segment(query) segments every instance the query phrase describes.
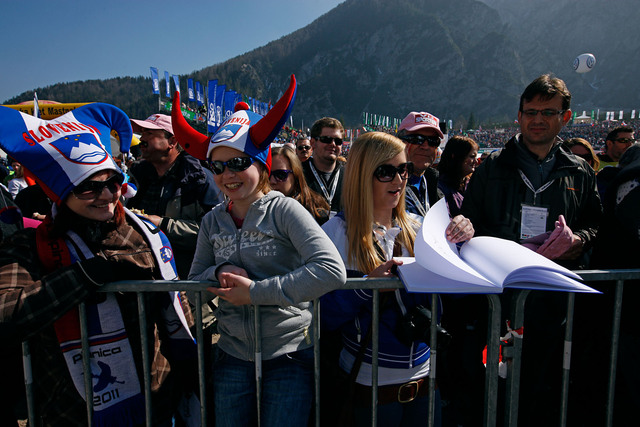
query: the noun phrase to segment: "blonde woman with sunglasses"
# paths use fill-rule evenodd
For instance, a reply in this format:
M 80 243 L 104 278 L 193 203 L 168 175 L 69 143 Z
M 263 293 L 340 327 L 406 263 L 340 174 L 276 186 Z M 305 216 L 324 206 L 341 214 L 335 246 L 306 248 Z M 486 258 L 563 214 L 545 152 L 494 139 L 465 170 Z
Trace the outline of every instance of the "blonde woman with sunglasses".
M 407 160 L 404 143 L 394 136 L 380 132 L 371 132 L 359 137 L 353 144 L 347 161 L 343 193 L 343 211 L 326 223 L 323 228 L 341 253 L 350 277 L 391 277 L 401 262 L 393 258 L 399 256 L 413 256 L 414 242 L 421 218 L 405 211 L 404 189 L 414 166 Z M 381 298 L 378 383 L 378 423 L 387 426 L 412 426 L 425 424 L 428 416 L 427 392 L 430 367 L 430 351 L 425 334 L 426 330 L 413 331 L 421 336 L 413 335 L 400 325 L 418 310 L 431 307 L 428 295 L 411 293 L 399 289 L 388 292 Z M 372 290 L 338 290 L 324 296 L 321 303 L 323 327 L 329 330 L 339 330 L 342 334 L 342 346 L 338 363 L 345 375 L 356 376 L 352 404 L 355 425 L 370 425 L 371 363 L 371 343 L 365 338 L 372 323 Z M 473 227 L 466 218 L 460 216 L 453 219 L 447 230 L 448 239 L 454 243 L 466 240 L 473 236 Z M 366 347 L 356 374 L 352 370 L 362 346 Z

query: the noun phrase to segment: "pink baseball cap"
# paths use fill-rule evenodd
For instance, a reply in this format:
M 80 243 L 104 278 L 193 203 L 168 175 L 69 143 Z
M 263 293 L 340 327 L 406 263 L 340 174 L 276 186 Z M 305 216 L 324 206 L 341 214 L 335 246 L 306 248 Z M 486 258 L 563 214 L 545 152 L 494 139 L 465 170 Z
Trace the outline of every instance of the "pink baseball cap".
M 171 116 L 162 114 L 153 114 L 145 120 L 141 120 L 131 119 L 131 123 L 134 131 L 139 132 L 141 128 L 144 129 L 161 129 L 166 131 L 174 135 L 172 124 Z
M 445 137 L 439 127 L 439 119 L 428 112 L 410 112 L 402 121 L 398 130 L 415 131 L 422 129 L 434 129 L 440 138 Z

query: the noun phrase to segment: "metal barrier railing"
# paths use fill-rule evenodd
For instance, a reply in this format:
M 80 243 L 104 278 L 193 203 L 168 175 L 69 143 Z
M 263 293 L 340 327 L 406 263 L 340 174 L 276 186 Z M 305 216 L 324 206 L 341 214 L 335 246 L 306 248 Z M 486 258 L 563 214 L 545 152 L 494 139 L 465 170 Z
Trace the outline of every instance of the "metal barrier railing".
M 146 331 L 146 306 L 142 294 L 146 292 L 163 292 L 189 290 L 195 297 L 193 301 L 196 325 L 202 325 L 202 292 L 212 286 L 213 282 L 182 281 L 124 281 L 107 284 L 100 288 L 100 292 L 134 292 L 138 294 L 138 306 L 142 348 L 146 425 L 151 427 L 151 389 L 150 374 L 151 362 Z M 607 399 L 607 426 L 613 426 L 614 393 L 623 286 L 626 280 L 640 279 L 640 269 L 622 270 L 587 270 L 575 271 L 587 282 L 616 281 Z M 487 357 L 483 424 L 489 427 L 497 425 L 499 343 L 502 312 L 499 296 L 495 294 L 488 294 L 489 311 L 487 341 Z M 351 278 L 343 289 L 373 289 L 372 356 L 372 426 L 377 425 L 378 346 L 380 290 L 402 288 L 400 279 L 374 278 Z M 509 356 L 504 422 L 505 426 L 517 426 L 518 412 L 518 401 L 522 340 L 515 340 Z M 566 426 L 566 420 L 575 294 L 569 293 L 567 308 L 567 321 L 565 329 L 565 347 L 562 361 L 563 367 L 561 413 L 560 426 Z M 313 325 L 315 397 L 315 425 L 320 426 L 320 333 L 320 321 L 319 300 L 313 300 Z M 200 415 L 203 426 L 208 418 L 205 366 L 204 334 L 202 328 L 196 328 L 197 356 L 201 408 Z M 431 324 L 431 372 L 429 378 L 429 426 L 434 426 L 437 341 L 436 321 Z M 35 403 L 33 396 L 33 383 L 28 342 L 23 342 L 23 354 L 29 425 L 36 425 Z M 516 307 L 513 313 L 513 330 L 523 326 L 525 302 L 531 290 L 518 291 Z M 83 351 L 83 361 L 85 372 L 89 372 L 89 348 L 86 330 L 86 310 L 82 303 L 79 308 Z M 92 380 L 90 375 L 85 375 L 85 389 L 87 393 L 87 415 L 90 426 L 93 412 Z M 432 312 L 437 313 L 437 294 L 432 294 Z M 259 316 L 256 316 L 256 330 L 259 331 Z M 256 348 L 260 348 L 261 342 L 256 342 Z

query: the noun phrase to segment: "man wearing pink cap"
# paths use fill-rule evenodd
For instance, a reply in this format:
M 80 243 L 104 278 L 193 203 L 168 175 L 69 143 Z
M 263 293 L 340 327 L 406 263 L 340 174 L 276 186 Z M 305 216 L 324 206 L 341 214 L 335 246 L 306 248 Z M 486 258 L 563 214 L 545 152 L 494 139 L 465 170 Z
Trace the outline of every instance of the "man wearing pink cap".
M 127 207 L 143 210 L 145 215 L 167 235 L 173 247 L 179 276 L 183 278 L 187 278 L 193 256 L 200 222 L 203 215 L 222 200 L 219 190 L 214 182 L 212 173 L 201 165 L 199 161 L 182 150 L 174 134 L 170 115 L 154 114 L 144 120 L 131 119 L 132 127 L 135 133 L 140 133 L 140 144 L 142 160 L 133 164 L 130 170 L 134 183 L 138 186 L 137 194 L 127 202 Z
M 439 119 L 428 112 L 410 112 L 401 123 L 397 135 L 406 145 L 407 160 L 414 163 L 414 172 L 409 178 L 405 191 L 407 211 L 419 215 L 424 216 L 431 205 L 441 198 L 443 194 L 437 189 L 438 171 L 430 167 L 436 158 L 437 150 L 444 136 L 439 126 Z

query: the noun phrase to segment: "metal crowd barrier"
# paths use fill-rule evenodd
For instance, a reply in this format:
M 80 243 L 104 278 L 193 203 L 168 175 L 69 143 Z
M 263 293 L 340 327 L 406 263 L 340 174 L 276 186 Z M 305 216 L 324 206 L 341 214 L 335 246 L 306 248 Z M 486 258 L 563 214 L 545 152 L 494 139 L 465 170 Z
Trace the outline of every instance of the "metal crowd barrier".
M 100 288 L 100 292 L 137 292 L 142 346 L 146 425 L 151 427 L 151 387 L 150 378 L 151 356 L 148 352 L 148 338 L 146 334 L 146 307 L 142 294 L 146 292 L 162 292 L 188 290 L 193 292 L 196 324 L 202 325 L 202 291 L 211 286 L 213 282 L 179 281 L 124 281 L 107 284 Z M 488 294 L 489 311 L 487 341 L 487 357 L 483 425 L 489 427 L 497 426 L 499 346 L 502 310 L 498 294 Z M 616 281 L 616 287 L 609 367 L 607 402 L 607 426 L 612 426 L 616 369 L 623 287 L 626 280 L 640 279 L 640 269 L 622 270 L 589 270 L 575 271 L 587 282 Z M 403 284 L 398 279 L 376 278 L 353 278 L 348 280 L 345 289 L 373 289 L 372 354 L 372 426 L 377 426 L 378 347 L 380 290 L 401 288 Z M 517 426 L 518 412 L 518 402 L 522 340 L 515 340 L 509 356 L 504 422 L 507 427 Z M 575 294 L 569 293 L 563 363 L 562 393 L 560 426 L 566 426 L 567 406 Z M 318 344 L 320 337 L 320 313 L 318 300 L 313 301 L 313 337 L 315 360 L 314 366 L 315 388 L 315 426 L 320 427 L 320 348 Z M 204 343 L 204 334 L 202 328 L 196 328 L 199 391 L 201 406 L 200 417 L 203 427 L 208 422 Z M 436 322 L 431 324 L 431 373 L 429 379 L 429 427 L 434 426 L 435 406 L 435 387 L 437 375 L 436 356 L 437 339 Z M 28 342 L 22 343 L 29 422 L 31 426 L 37 426 L 33 393 L 33 383 Z M 89 348 L 86 330 L 86 310 L 82 303 L 79 308 L 80 316 L 84 372 L 89 371 Z M 517 303 L 513 312 L 513 330 L 523 326 L 525 301 L 531 290 L 521 290 L 517 296 Z M 85 374 L 85 388 L 88 392 L 86 408 L 89 426 L 92 420 L 93 408 L 92 377 Z M 432 312 L 437 313 L 437 294 L 432 294 Z M 256 349 L 261 349 L 259 333 L 256 339 Z M 260 318 L 256 315 L 256 330 L 260 330 Z M 260 389 L 260 376 L 256 375 L 258 394 Z

